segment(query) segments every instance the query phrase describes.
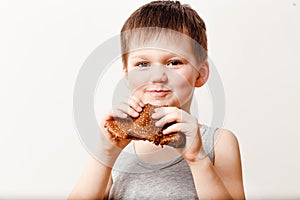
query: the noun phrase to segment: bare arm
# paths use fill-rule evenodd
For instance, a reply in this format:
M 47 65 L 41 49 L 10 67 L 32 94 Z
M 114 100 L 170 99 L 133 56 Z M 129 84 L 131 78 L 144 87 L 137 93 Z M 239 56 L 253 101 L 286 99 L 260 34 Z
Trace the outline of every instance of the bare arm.
M 108 184 L 110 179 L 111 172 L 111 168 L 105 165 L 104 165 L 93 158 L 91 158 L 82 174 L 74 188 L 68 198 L 69 200 L 74 199 L 104 199 L 109 189 L 107 189 Z
M 197 192 L 199 198 L 210 199 L 245 199 L 242 176 L 242 171 L 240 155 L 239 147 L 238 142 L 236 138 L 232 132 L 223 129 L 217 142 L 215 148 L 215 165 L 212 164 L 207 156 L 203 159 L 200 159 L 194 162 L 188 162 L 191 169 L 195 184 Z
M 131 96 L 129 99 L 125 99 L 118 104 L 107 113 L 104 117 L 101 122 L 100 129 L 100 139 L 98 148 L 97 153 L 97 158 L 102 162 L 98 162 L 96 159 L 92 158 L 89 162 L 71 193 L 68 198 L 69 200 L 74 199 L 103 199 L 107 197 L 112 183 L 111 176 L 111 170 L 116 160 L 121 152 L 130 141 L 129 139 L 120 140 L 114 140 L 104 127 L 105 123 L 115 117 L 123 118 L 128 115 L 134 117 L 138 116 L 142 108 L 143 104 L 140 99 Z
M 215 166 L 211 163 L 209 158 L 204 151 L 202 145 L 202 140 L 200 132 L 200 126 L 197 119 L 185 111 L 175 107 L 163 107 L 155 109 L 155 113 L 151 117 L 159 120 L 155 125 L 163 127 L 166 123 L 175 121 L 177 122 L 167 128 L 163 131 L 163 134 L 168 134 L 181 131 L 186 137 L 186 144 L 184 148 L 179 148 L 177 149 L 185 159 L 189 165 L 192 173 L 198 197 L 205 199 L 245 199 L 244 195 L 242 179 L 242 172 L 239 148 L 237 139 L 232 132 L 224 129 L 219 130 L 219 138 L 215 146 Z

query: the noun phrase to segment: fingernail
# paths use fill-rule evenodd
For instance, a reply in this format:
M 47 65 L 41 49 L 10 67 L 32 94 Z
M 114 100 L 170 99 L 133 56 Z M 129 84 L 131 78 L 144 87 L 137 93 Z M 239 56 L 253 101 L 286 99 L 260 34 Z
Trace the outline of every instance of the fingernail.
M 154 111 L 154 113 L 157 113 L 161 111 L 161 109 L 159 108 L 155 108 Z
M 141 107 L 137 107 L 137 111 L 141 112 L 142 110 L 142 108 Z
M 155 126 L 159 127 L 160 124 L 158 120 L 155 124 Z
M 155 114 L 154 112 L 151 116 L 152 118 L 156 118 L 157 116 L 156 112 Z
M 142 107 L 144 107 L 144 103 L 143 102 L 139 102 L 139 105 Z
M 134 116 L 137 117 L 139 116 L 139 113 L 138 112 L 134 112 Z

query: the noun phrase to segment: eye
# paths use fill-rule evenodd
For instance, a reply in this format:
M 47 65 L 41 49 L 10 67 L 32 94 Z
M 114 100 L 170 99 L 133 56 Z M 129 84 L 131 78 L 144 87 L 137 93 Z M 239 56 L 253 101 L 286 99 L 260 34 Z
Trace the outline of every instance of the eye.
M 135 65 L 138 67 L 149 67 L 150 65 L 150 63 L 146 62 L 140 62 Z
M 180 61 L 176 60 L 171 60 L 173 61 L 169 61 L 167 64 L 167 66 L 171 66 L 169 67 L 176 66 L 184 64 Z

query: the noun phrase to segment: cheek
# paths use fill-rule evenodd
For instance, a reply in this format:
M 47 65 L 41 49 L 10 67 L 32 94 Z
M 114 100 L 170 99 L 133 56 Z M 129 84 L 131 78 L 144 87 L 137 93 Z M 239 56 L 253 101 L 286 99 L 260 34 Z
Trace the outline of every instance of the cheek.
M 173 82 L 172 87 L 173 87 L 175 92 L 179 94 L 176 95 L 180 96 L 183 96 L 185 98 L 190 95 L 193 91 L 194 88 L 189 81 L 183 78 L 179 79 L 175 79 L 177 80 Z
M 193 93 L 194 89 L 194 75 L 190 73 L 186 73 L 180 72 L 182 73 L 177 73 L 176 75 L 172 76 L 172 82 L 170 79 L 171 86 L 176 94 L 176 96 L 180 97 L 181 101 L 184 101 L 189 99 Z
M 181 70 L 176 71 L 176 73 L 173 73 L 173 83 L 179 87 L 186 88 L 186 89 L 190 88 L 194 88 L 195 80 L 195 72 L 192 70 L 183 69 Z
M 127 77 L 128 86 L 131 91 L 136 90 L 142 87 L 148 83 L 150 78 L 150 73 L 146 73 L 148 72 L 145 70 L 132 70 L 128 72 Z

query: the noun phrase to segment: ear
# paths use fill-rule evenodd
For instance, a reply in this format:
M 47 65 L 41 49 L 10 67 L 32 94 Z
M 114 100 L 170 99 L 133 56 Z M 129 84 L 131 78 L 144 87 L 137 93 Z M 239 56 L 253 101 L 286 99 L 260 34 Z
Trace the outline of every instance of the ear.
M 200 64 L 199 73 L 198 77 L 197 78 L 195 83 L 195 87 L 200 87 L 204 85 L 207 81 L 209 76 L 209 65 L 206 59 L 205 61 L 204 61 Z

